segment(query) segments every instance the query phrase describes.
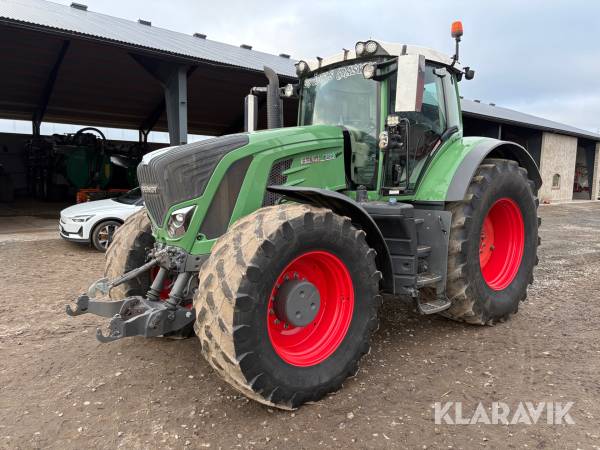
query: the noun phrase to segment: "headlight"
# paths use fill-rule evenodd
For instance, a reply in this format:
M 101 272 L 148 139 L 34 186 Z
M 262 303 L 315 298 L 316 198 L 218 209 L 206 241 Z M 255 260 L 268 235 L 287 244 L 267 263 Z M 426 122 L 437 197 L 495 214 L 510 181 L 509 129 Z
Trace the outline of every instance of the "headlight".
M 296 71 L 299 78 L 301 76 L 308 72 L 309 67 L 307 63 L 304 61 L 299 61 L 296 65 Z
M 169 218 L 167 226 L 167 232 L 171 238 L 177 238 L 185 234 L 185 233 L 193 215 L 194 209 L 195 211 L 195 206 L 184 207 L 173 212 Z
M 363 66 L 362 72 L 365 79 L 370 79 L 374 77 L 376 70 L 376 65 L 372 63 L 368 63 Z
M 357 57 L 362 56 L 365 50 L 365 43 L 363 42 L 357 42 L 355 46 L 355 50 L 356 54 Z
M 293 96 L 295 92 L 294 85 L 292 84 L 287 84 L 284 88 L 284 93 L 285 97 L 289 97 L 288 98 Z
M 375 54 L 378 49 L 378 43 L 372 40 L 370 40 L 365 43 L 365 51 L 369 54 Z
M 75 216 L 70 219 L 74 222 L 81 223 L 88 221 L 91 217 L 92 219 L 93 215 L 78 215 L 80 216 Z

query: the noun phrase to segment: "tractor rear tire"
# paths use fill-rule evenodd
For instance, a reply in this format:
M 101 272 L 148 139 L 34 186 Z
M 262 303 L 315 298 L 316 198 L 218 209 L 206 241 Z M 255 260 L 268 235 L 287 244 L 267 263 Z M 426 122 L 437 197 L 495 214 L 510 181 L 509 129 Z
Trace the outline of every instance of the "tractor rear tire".
M 350 219 L 334 214 L 331 210 L 300 204 L 285 204 L 260 209 L 235 223 L 215 244 L 209 258 L 200 270 L 199 287 L 193 304 L 197 315 L 195 330 L 201 342 L 203 355 L 212 367 L 235 389 L 256 401 L 283 409 L 293 409 L 308 401 L 317 401 L 327 394 L 340 388 L 345 379 L 357 373 L 359 360 L 370 350 L 370 337 L 378 326 L 377 311 L 382 299 L 377 292 L 381 274 L 375 265 L 375 251 L 365 242 L 365 233 L 352 225 Z M 309 293 L 316 288 L 321 306 L 308 302 L 314 313 L 306 313 L 311 322 L 296 323 L 299 314 L 295 306 L 290 316 L 281 311 L 295 301 L 294 286 L 307 286 Z M 303 288 L 295 291 L 304 299 Z
M 113 240 L 106 253 L 105 277 L 113 279 L 141 266 L 147 262 L 149 250 L 153 248 L 155 240 L 151 231 L 151 224 L 145 207 L 129 217 L 115 232 Z M 144 296 L 150 287 L 151 281 L 149 272 L 145 272 L 136 277 L 110 290 L 110 299 L 122 299 L 126 297 L 138 295 Z
M 448 264 L 447 295 L 453 306 L 441 314 L 452 319 L 474 324 L 489 325 L 502 321 L 518 311 L 519 303 L 527 298 L 527 286 L 533 282 L 533 270 L 538 261 L 537 248 L 539 244 L 538 227 L 541 221 L 537 216 L 538 199 L 535 185 L 528 177 L 527 171 L 513 160 L 499 159 L 486 159 L 480 165 L 473 178 L 463 201 L 448 204 L 447 209 L 452 212 L 452 221 L 449 246 Z

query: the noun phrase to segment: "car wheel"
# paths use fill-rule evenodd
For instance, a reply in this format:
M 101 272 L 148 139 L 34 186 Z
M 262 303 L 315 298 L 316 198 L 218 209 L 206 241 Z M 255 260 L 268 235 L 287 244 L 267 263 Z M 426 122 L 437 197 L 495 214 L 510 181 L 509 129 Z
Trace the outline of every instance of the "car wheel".
M 115 231 L 121 226 L 120 222 L 112 220 L 108 220 L 100 223 L 94 227 L 91 238 L 92 245 L 98 250 L 105 253 L 113 239 Z

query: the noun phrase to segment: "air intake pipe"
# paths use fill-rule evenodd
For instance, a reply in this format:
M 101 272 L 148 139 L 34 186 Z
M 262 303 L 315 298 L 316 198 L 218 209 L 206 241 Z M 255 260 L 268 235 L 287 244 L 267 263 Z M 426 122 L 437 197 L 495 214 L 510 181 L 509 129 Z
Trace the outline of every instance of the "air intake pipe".
M 278 76 L 274 70 L 264 65 L 264 72 L 269 82 L 267 88 L 267 124 L 269 129 L 278 128 L 283 128 L 283 107 L 282 100 L 280 96 L 280 89 Z

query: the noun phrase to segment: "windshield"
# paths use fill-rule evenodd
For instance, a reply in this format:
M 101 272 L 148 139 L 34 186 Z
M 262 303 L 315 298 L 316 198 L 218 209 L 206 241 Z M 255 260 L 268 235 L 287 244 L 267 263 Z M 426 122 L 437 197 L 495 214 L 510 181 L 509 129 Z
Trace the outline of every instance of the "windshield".
M 113 199 L 114 200 L 120 203 L 128 204 L 132 205 L 140 201 L 141 199 L 141 192 L 139 187 L 137 187 L 120 196 Z
M 376 181 L 377 142 L 378 82 L 363 78 L 362 71 L 363 63 L 340 67 L 320 73 L 303 81 L 303 88 L 300 109 L 300 125 L 314 125 L 318 124 L 343 126 L 349 131 L 352 149 L 351 174 L 352 180 L 357 185 L 364 185 L 368 188 L 374 188 Z

